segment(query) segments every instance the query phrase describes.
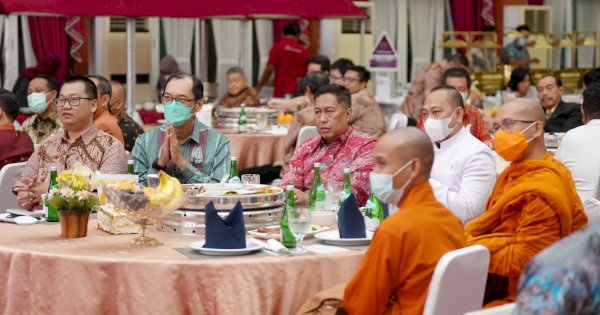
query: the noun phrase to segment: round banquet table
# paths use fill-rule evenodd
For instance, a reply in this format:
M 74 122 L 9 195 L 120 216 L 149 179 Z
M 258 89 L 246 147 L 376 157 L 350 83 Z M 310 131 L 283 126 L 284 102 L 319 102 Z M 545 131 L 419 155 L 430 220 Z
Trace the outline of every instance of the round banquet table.
M 230 146 L 231 156 L 237 157 L 238 163 L 238 170 L 242 170 L 249 167 L 259 166 L 273 163 L 284 159 L 285 153 L 284 143 L 285 135 L 264 133 L 246 133 L 242 134 L 236 133 L 227 133 L 217 129 L 225 135 L 230 141 Z
M 131 248 L 125 244 L 135 235 L 111 235 L 95 228 L 95 219 L 89 223 L 88 237 L 77 239 L 60 238 L 60 224 L 42 223 L 24 226 L 0 222 L 0 266 L 4 267 L 0 275 L 0 314 L 38 313 L 53 314 L 294 314 L 306 300 L 321 290 L 349 280 L 354 273 L 364 253 L 364 247 L 340 253 L 282 256 L 266 251 L 246 256 L 226 257 L 203 256 L 188 246 L 201 238 L 151 230 L 150 234 L 165 244 L 154 248 Z

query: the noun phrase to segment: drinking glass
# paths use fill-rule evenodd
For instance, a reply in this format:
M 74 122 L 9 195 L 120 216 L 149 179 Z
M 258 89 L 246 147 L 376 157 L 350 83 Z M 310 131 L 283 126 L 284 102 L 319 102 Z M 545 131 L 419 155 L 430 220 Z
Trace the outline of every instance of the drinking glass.
M 160 180 L 157 174 L 148 174 L 147 177 L 147 186 L 149 187 L 156 188 L 159 186 Z
M 303 207 L 299 207 L 297 208 L 289 209 L 288 216 L 288 224 L 290 229 L 292 233 L 296 239 L 296 247 L 290 250 L 291 253 L 304 253 L 308 251 L 301 247 L 301 243 L 305 235 L 310 228 L 311 220 L 311 213 L 310 209 Z
M 260 174 L 245 174 L 241 175 L 241 180 L 243 184 L 260 184 Z
M 257 127 L 260 129 L 264 129 L 266 126 L 268 122 L 268 115 L 266 114 L 257 114 Z
M 335 181 L 329 181 L 327 185 L 326 200 L 325 210 L 335 212 L 339 209 L 339 200 L 340 194 L 343 189 L 343 182 Z

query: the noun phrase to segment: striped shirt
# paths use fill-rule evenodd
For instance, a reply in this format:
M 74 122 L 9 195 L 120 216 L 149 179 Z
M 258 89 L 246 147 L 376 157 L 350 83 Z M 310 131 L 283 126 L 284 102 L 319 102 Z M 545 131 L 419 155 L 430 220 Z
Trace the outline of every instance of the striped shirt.
M 179 179 L 181 183 L 185 184 L 190 183 L 205 183 L 218 182 L 222 179 L 224 175 L 228 175 L 230 171 L 230 151 L 229 140 L 224 136 L 218 132 L 195 120 L 194 127 L 191 135 L 179 144 L 181 152 L 188 163 L 186 169 L 180 170 L 174 163 L 170 162 L 167 167 L 167 173 Z M 162 144 L 166 135 L 166 125 L 164 124 L 156 128 L 139 136 L 135 143 L 132 153 L 135 173 L 140 176 L 140 182 L 145 184 L 147 175 L 158 172 L 151 167 L 157 158 Z

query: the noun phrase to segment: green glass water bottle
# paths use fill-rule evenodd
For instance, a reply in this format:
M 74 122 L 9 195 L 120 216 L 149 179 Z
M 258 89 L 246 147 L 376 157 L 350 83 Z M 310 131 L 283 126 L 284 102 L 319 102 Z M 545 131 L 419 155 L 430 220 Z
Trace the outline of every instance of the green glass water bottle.
M 380 222 L 383 221 L 383 209 L 381 203 L 377 197 L 371 192 L 365 206 L 365 216 L 369 218 L 374 219 Z
M 228 183 L 236 184 L 240 184 L 241 182 L 239 175 L 238 170 L 237 158 L 232 156 L 231 159 L 230 177 L 229 178 Z
M 352 189 L 351 180 L 350 176 L 351 172 L 349 168 L 346 168 L 343 170 L 344 176 L 343 190 L 340 192 L 339 199 L 339 206 L 341 206 L 347 198 L 351 195 L 353 191 Z
M 128 174 L 135 174 L 134 169 L 134 162 L 135 161 L 131 160 L 126 161 L 128 162 L 128 166 L 127 171 L 128 169 Z
M 321 163 L 314 163 L 314 176 L 313 181 L 311 187 L 309 191 L 309 209 L 312 211 L 318 210 L 322 210 L 325 204 L 326 196 L 325 190 L 322 182 L 321 175 Z
M 47 219 L 45 219 L 49 222 L 58 222 L 59 218 L 57 209 L 48 202 L 48 194 L 46 199 L 45 201 L 48 210 Z M 50 169 L 50 182 L 48 192 L 52 189 L 58 188 L 57 177 L 57 169 L 55 166 L 51 166 Z
M 240 106 L 240 114 L 238 123 L 239 133 L 246 133 L 248 125 L 247 127 L 248 122 L 247 121 L 247 117 L 245 109 L 245 105 L 243 102 Z
M 295 209 L 295 205 L 294 186 L 289 184 L 286 188 L 286 207 L 284 208 L 282 216 L 280 220 L 280 226 L 281 234 L 280 238 L 281 242 L 285 247 L 290 248 L 296 248 L 296 239 L 289 227 L 288 218 L 289 212 Z

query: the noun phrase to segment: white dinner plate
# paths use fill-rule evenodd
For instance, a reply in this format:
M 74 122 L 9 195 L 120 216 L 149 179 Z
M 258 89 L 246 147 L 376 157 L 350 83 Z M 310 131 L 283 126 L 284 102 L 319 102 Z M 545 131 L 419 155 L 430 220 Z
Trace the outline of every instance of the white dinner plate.
M 1 214 L 0 215 L 0 221 L 1 221 L 23 225 L 33 224 L 37 222 L 39 220 L 31 216 L 22 216 L 12 217 L 10 213 L 3 213 Z
M 255 230 L 251 230 L 247 233 L 255 237 L 263 239 L 274 239 L 278 240 L 281 238 L 280 233 L 269 233 L 259 232 L 258 229 L 253 229 Z M 305 237 L 309 237 L 313 236 L 317 233 L 318 233 L 332 229 L 330 227 L 316 224 L 311 224 L 310 230 L 305 234 Z M 279 225 L 278 224 L 277 226 L 272 226 L 268 228 L 279 227 Z
M 246 240 L 246 248 L 236 249 L 224 249 L 208 248 L 204 248 L 205 241 L 200 241 L 192 243 L 190 247 L 201 252 L 201 253 L 205 255 L 216 256 L 233 256 L 246 255 L 258 251 L 262 250 L 263 246 L 262 245 L 251 240 Z
M 325 243 L 333 245 L 344 245 L 348 246 L 363 245 L 368 245 L 371 241 L 374 233 L 370 231 L 366 230 L 366 238 L 340 238 L 338 230 L 329 230 L 331 231 L 326 231 L 315 234 L 315 238 L 321 240 Z

